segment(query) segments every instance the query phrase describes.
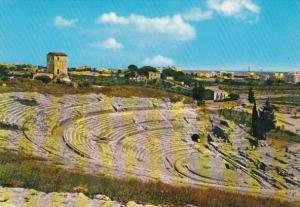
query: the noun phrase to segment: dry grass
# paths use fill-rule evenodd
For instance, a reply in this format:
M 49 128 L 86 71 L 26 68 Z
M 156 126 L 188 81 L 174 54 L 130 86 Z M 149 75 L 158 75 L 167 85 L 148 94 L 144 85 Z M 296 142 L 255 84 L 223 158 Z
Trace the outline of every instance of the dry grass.
M 284 207 L 295 206 L 298 204 L 269 198 L 257 197 L 230 192 L 226 192 L 215 189 L 207 188 L 177 187 L 157 182 L 142 182 L 137 180 L 131 179 L 118 180 L 107 176 L 94 176 L 66 170 L 58 167 L 45 164 L 45 161 L 38 158 L 29 157 L 19 154 L 13 154 L 9 152 L 0 152 L 0 185 L 10 187 L 19 187 L 30 188 L 46 192 L 82 192 L 89 196 L 97 194 L 103 194 L 108 196 L 115 200 L 122 202 L 126 202 L 132 200 L 142 203 L 163 204 L 174 206 L 183 206 L 187 204 L 191 204 L 199 206 L 214 207 L 234 207 L 232 206 L 255 207 L 261 206 L 268 207 Z
M 62 96 L 66 94 L 81 94 L 98 93 L 102 93 L 108 96 L 130 97 L 135 96 L 139 97 L 158 98 L 170 98 L 171 102 L 175 102 L 184 100 L 188 103 L 192 102 L 192 98 L 178 94 L 173 93 L 158 89 L 145 88 L 132 86 L 114 86 L 92 87 L 91 86 L 85 87 L 81 87 L 75 88 L 72 86 L 61 84 L 55 84 L 53 83 L 45 84 L 40 81 L 36 80 L 22 79 L 17 79 L 6 83 L 8 85 L 5 87 L 0 86 L 0 93 L 9 92 L 37 92 L 45 94 L 50 94 L 56 96 Z

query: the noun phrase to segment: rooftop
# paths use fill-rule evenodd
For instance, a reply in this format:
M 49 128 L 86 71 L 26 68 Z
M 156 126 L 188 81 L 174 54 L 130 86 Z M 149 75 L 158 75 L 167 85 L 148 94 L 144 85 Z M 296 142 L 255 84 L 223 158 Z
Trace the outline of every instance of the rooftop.
M 63 52 L 50 52 L 46 55 L 50 55 L 61 56 L 66 56 L 68 55 Z

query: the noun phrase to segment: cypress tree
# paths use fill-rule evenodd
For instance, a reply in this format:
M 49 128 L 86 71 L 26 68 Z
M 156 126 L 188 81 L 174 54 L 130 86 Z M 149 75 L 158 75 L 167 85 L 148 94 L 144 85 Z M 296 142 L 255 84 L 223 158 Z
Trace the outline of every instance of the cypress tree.
M 250 103 L 254 103 L 255 102 L 255 98 L 254 93 L 252 87 L 250 87 L 248 95 L 248 100 Z
M 198 90 L 197 93 L 198 97 L 197 95 L 197 100 L 199 101 L 203 101 L 205 99 L 206 91 L 204 86 L 202 85 L 204 84 L 199 84 Z
M 194 100 L 196 100 L 202 102 L 205 98 L 206 91 L 205 90 L 204 86 L 201 84 L 197 85 L 199 84 L 196 82 L 193 89 L 193 93 L 192 95 Z
M 197 100 L 198 86 L 197 82 L 195 82 L 193 90 L 193 94 L 191 95 L 193 95 L 193 99 L 196 100 Z
M 260 136 L 259 135 L 259 128 L 258 130 L 259 126 L 258 124 L 259 120 L 258 120 L 259 118 L 258 113 L 256 105 L 256 103 L 255 101 L 253 106 L 252 113 L 252 125 L 251 129 L 252 137 L 253 135 L 256 139 L 255 142 L 256 140 L 255 144 L 257 147 L 258 143 L 258 140 Z
M 275 106 L 271 105 L 269 100 L 267 100 L 264 105 L 262 110 L 259 110 L 259 118 L 258 120 L 256 129 L 257 137 L 261 139 L 266 139 L 266 133 L 275 128 L 276 120 L 274 112 L 274 107 Z
M 262 118 L 264 122 L 265 127 L 265 131 L 267 132 L 270 131 L 270 130 L 275 128 L 276 121 L 274 112 L 275 110 L 274 111 L 274 106 L 270 104 L 269 98 L 266 102 L 264 108 L 263 106 L 263 111 Z
M 257 123 L 258 119 L 259 118 L 257 109 L 256 104 L 256 103 L 255 101 L 253 106 L 252 113 L 252 130 L 251 128 L 252 135 L 254 135 L 257 127 Z

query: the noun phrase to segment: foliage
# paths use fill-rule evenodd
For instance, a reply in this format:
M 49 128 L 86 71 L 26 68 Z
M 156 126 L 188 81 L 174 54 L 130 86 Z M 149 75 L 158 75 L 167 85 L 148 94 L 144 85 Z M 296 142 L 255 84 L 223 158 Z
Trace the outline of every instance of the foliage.
M 183 82 L 187 85 L 192 86 L 193 81 L 193 77 L 192 76 L 188 76 L 184 74 L 184 72 L 172 69 L 173 68 L 168 68 L 163 70 L 161 75 L 162 79 L 166 79 L 166 77 L 173 77 L 175 81 L 182 82 Z
M 256 105 L 256 103 L 255 101 L 253 106 L 252 113 L 252 121 L 251 132 L 254 137 L 257 137 L 257 133 L 256 129 L 259 127 L 257 126 L 259 117 Z
M 260 139 L 266 139 L 266 133 L 275 128 L 276 121 L 274 111 L 274 106 L 270 104 L 269 100 L 268 99 L 265 103 L 265 104 L 261 110 L 259 110 L 258 118 L 256 122 L 257 122 L 255 130 L 255 136 Z
M 292 132 L 290 131 L 285 130 L 278 128 L 274 129 L 273 129 L 268 133 L 268 137 L 270 137 L 274 139 L 285 140 L 289 142 L 296 142 L 300 143 L 300 135 Z
M 246 127 L 251 127 L 251 114 L 247 112 L 242 111 L 238 111 L 231 109 L 220 109 L 219 112 L 219 114 L 224 116 L 225 118 L 234 122 L 237 124 L 242 124 L 248 126 Z
M 203 101 L 206 95 L 206 91 L 203 85 L 200 82 L 199 85 L 196 81 L 194 88 L 193 89 L 193 99 L 198 101 L 201 102 Z
M 44 94 L 50 94 L 56 96 L 62 96 L 68 94 L 80 94 L 99 93 L 103 93 L 104 95 L 111 96 L 130 97 L 135 96 L 140 97 L 163 98 L 169 98 L 177 96 L 171 100 L 177 100 L 192 99 L 186 95 L 190 96 L 189 92 L 182 89 L 168 88 L 164 89 L 162 85 L 154 83 L 150 83 L 145 86 L 143 83 L 134 85 L 126 84 L 126 82 L 122 85 L 95 86 L 89 86 L 85 87 L 85 85 L 81 87 L 76 88 L 70 85 L 59 84 L 51 83 L 41 86 L 41 82 L 36 80 L 32 80 L 20 78 L 21 79 L 15 79 L 9 82 L 6 82 L 7 86 L 5 87 L 0 87 L 0 93 L 11 92 L 38 92 Z M 84 84 L 89 84 L 90 80 L 85 78 L 77 82 Z M 87 83 L 83 83 L 84 80 Z
M 265 207 L 290 207 L 298 204 L 272 198 L 260 197 L 232 192 L 228 192 L 212 188 L 200 188 L 175 186 L 158 182 L 144 182 L 134 179 L 125 178 L 121 180 L 102 175 L 94 176 L 77 171 L 73 171 L 46 164 L 44 159 L 34 157 L 30 157 L 20 154 L 15 154 L 7 152 L 0 152 L 0 185 L 6 187 L 20 187 L 34 189 L 45 192 L 80 192 L 84 193 L 88 196 L 92 197 L 97 194 L 103 194 L 113 199 L 123 203 L 133 200 L 139 203 L 144 203 L 161 204 L 171 206 L 184 206 L 188 204 L 200 206 L 215 207 L 241 206 L 248 207 L 264 206 Z
M 239 94 L 235 93 L 230 93 L 228 96 L 230 100 L 235 101 L 233 100 L 238 100 L 240 98 Z
M 175 80 L 179 78 L 180 76 L 184 76 L 184 73 L 182 71 L 178 71 L 171 68 L 166 68 L 168 69 L 164 69 L 162 72 L 161 77 L 164 79 L 169 76 L 170 77 L 174 77 Z
M 250 103 L 254 103 L 255 102 L 255 98 L 254 93 L 252 87 L 250 87 L 248 94 L 248 100 Z
M 123 86 L 128 86 L 132 87 L 132 86 L 145 88 L 149 88 L 158 89 L 173 93 L 176 93 L 187 96 L 191 96 L 191 90 L 189 89 L 174 86 L 167 82 L 161 81 L 147 81 L 147 83 L 143 82 L 138 82 L 124 78 L 104 77 L 85 76 L 79 75 L 72 75 L 71 78 L 73 82 L 78 82 L 79 84 L 83 82 L 87 82 L 91 85 L 104 86 L 120 86 L 125 87 Z
M 128 67 L 129 73 L 129 77 L 136 77 L 138 73 L 138 67 L 135 65 L 129 65 Z
M 0 80 L 4 80 L 3 81 L 8 79 L 8 70 L 4 67 L 1 66 L 0 69 Z
M 158 70 L 155 68 L 151 66 L 144 66 L 138 69 L 138 73 L 139 75 L 143 75 L 147 76 L 149 71 L 153 72 L 157 72 Z
M 271 98 L 272 103 L 276 104 L 285 105 L 300 106 L 300 90 L 297 95 L 296 93 L 294 96 L 283 96 Z
M 39 76 L 35 78 L 37 79 L 36 80 L 42 81 L 42 82 L 46 84 L 50 83 L 52 79 L 48 76 Z
M 0 129 L 10 130 L 15 131 L 19 130 L 19 127 L 17 125 L 13 124 L 4 123 L 0 122 Z
M 245 80 L 241 82 L 242 81 L 228 80 L 231 82 L 227 82 L 217 83 L 219 84 L 219 88 L 226 91 L 240 93 L 248 93 L 249 91 L 249 86 L 254 90 L 258 92 L 263 91 L 270 91 L 282 94 L 283 90 L 289 91 L 289 93 L 292 93 L 300 89 L 300 85 L 295 84 L 281 83 L 275 83 L 271 85 L 267 85 L 265 82 L 253 81 L 252 82 Z

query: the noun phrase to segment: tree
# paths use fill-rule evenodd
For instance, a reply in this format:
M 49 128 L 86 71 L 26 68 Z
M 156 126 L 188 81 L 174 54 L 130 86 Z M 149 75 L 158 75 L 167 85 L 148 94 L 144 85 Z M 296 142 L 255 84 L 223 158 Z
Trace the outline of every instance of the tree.
M 192 95 L 194 100 L 197 100 L 197 96 L 198 86 L 197 82 L 195 82 Z
M 163 70 L 161 75 L 164 80 L 167 77 L 174 77 L 174 79 L 178 81 L 180 78 L 185 77 L 185 76 L 184 72 L 180 71 L 177 71 L 173 69 L 169 68 Z
M 154 72 L 158 72 L 157 68 L 150 66 L 145 66 L 141 67 L 138 71 L 138 72 L 140 75 L 144 75 L 147 76 L 149 71 Z
M 133 65 L 130 65 L 128 66 L 129 74 L 130 77 L 136 77 L 138 72 L 138 67 L 137 66 L 132 64 Z
M 37 77 L 36 78 L 36 79 L 41 81 L 46 84 L 50 82 L 51 82 L 52 79 L 48 76 L 39 76 Z
M 2 66 L 0 66 L 0 80 L 7 80 L 8 78 L 8 73 L 9 75 L 7 68 L 6 68 Z
M 261 112 L 260 113 L 261 118 L 264 124 L 265 130 L 266 132 L 270 131 L 270 130 L 275 128 L 276 121 L 274 111 L 274 106 L 270 104 L 269 98 L 265 103 L 265 104 Z
M 256 104 L 256 103 L 255 101 L 253 106 L 252 113 L 252 123 L 251 132 L 253 136 L 257 138 L 258 137 L 257 132 L 257 126 L 258 128 L 257 123 L 259 118 L 257 109 Z
M 193 90 L 193 99 L 197 100 L 197 101 L 201 102 L 205 99 L 206 91 L 203 85 L 200 83 L 199 82 L 199 86 L 197 82 L 196 82 L 194 87 Z
M 255 98 L 254 93 L 252 89 L 252 87 L 250 87 L 248 95 L 248 100 L 250 103 L 254 103 L 255 102 Z
M 252 112 L 252 122 L 253 130 L 252 128 L 253 134 L 257 139 L 266 139 L 266 134 L 271 130 L 275 128 L 276 120 L 274 112 L 274 106 L 270 104 L 269 100 L 268 99 L 265 103 L 265 104 L 261 110 L 259 110 L 258 116 L 257 120 L 253 122 L 253 118 L 255 120 L 256 118 L 255 111 Z

